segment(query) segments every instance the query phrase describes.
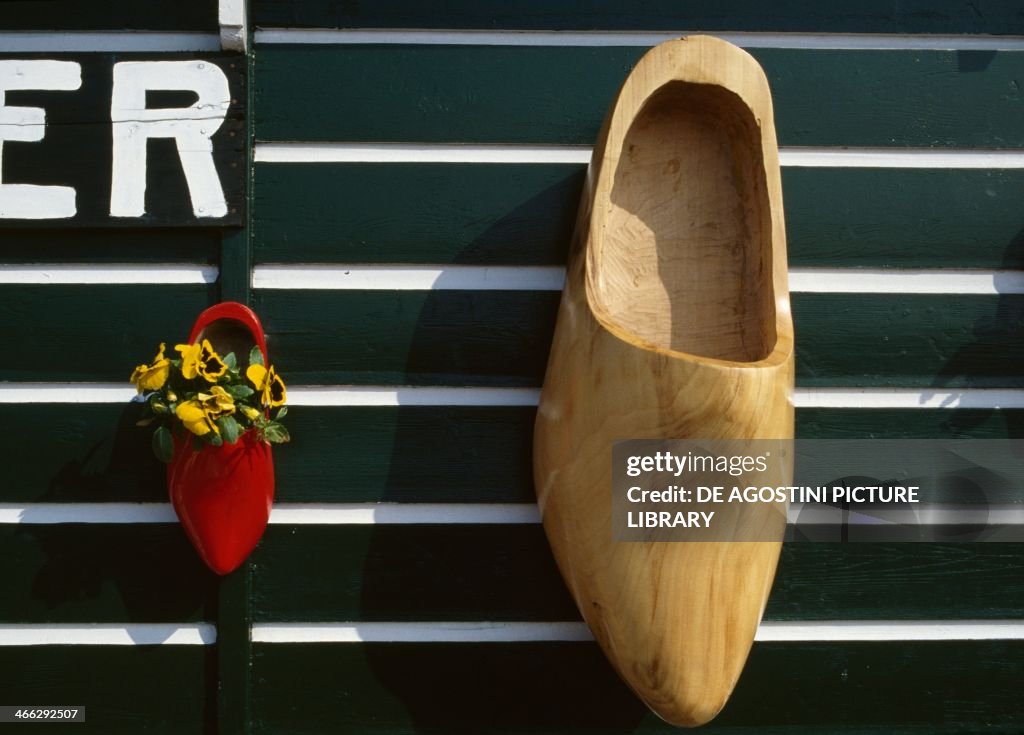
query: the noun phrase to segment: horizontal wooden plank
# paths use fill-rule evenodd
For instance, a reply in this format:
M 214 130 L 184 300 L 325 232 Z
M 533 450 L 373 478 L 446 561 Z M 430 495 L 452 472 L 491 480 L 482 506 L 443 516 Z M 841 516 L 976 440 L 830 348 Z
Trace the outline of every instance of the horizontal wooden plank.
M 82 4 L 76 0 L 5 0 L 3 17 L 0 21 L 0 30 L 53 30 L 57 31 L 112 30 L 120 29 L 174 31 L 203 30 L 214 31 L 218 29 L 216 0 L 193 0 L 183 3 L 172 0 L 152 0 L 142 3 L 131 0 L 110 0 L 106 2 Z
M 468 407 L 407 406 L 401 407 L 294 407 L 287 420 L 294 442 L 274 451 L 279 502 L 465 502 L 498 503 L 532 502 L 531 446 L 535 410 L 531 407 Z M 5 482 L 0 483 L 0 503 L 59 502 L 167 502 L 164 468 L 151 454 L 149 429 L 135 427 L 139 407 L 129 404 L 0 404 L 0 426 L 19 427 L 5 438 Z M 804 438 L 1018 438 L 1024 430 L 1024 411 L 957 409 L 899 410 L 877 409 L 797 409 L 797 436 Z
M 109 286 L 87 285 L 0 285 L 0 320 L 5 347 L 0 367 L 0 381 L 127 381 L 134 366 L 152 359 L 160 342 L 185 341 L 195 317 L 216 299 L 216 285 L 127 285 Z
M 0 258 L 1 264 L 24 263 L 98 263 L 186 263 L 215 265 L 219 262 L 222 231 L 214 229 L 192 228 L 186 231 L 179 229 L 157 229 L 135 230 L 114 228 L 72 230 L 27 228 L 23 229 L 5 229 L 3 231 L 3 248 Z
M 254 115 L 258 139 L 273 141 L 387 141 L 592 144 L 608 106 L 643 48 L 582 48 L 450 46 L 315 46 L 267 45 L 256 55 Z M 1024 72 L 1024 52 L 872 51 L 823 51 L 757 48 L 752 52 L 764 67 L 772 86 L 779 143 L 790 146 L 924 146 L 974 148 L 1015 148 L 1024 146 L 1024 132 L 1018 124 L 1024 104 L 1014 81 Z
M 563 265 L 579 202 L 585 166 L 568 164 L 501 165 L 419 164 L 257 164 L 255 171 L 254 252 L 257 262 L 414 263 L 522 265 Z M 975 170 L 787 168 L 782 171 L 790 263 L 795 266 L 934 268 L 1024 268 L 1024 217 L 1018 204 L 1024 197 L 1024 170 Z
M 202 564 L 179 525 L 6 525 L 0 526 L 0 574 L 4 580 L 4 594 L 0 599 L 0 623 L 71 623 L 75 622 L 146 623 L 180 623 L 214 619 L 216 596 L 216 577 Z
M 77 733 L 190 733 L 211 732 L 215 715 L 216 680 L 213 666 L 215 653 L 212 647 L 196 646 L 1 646 L 0 651 L 0 687 L 6 703 L 13 705 L 78 705 L 86 708 L 86 722 L 71 728 L 66 724 L 3 725 L 11 732 L 65 733 L 70 729 Z
M 254 299 L 271 339 L 271 352 L 282 374 L 297 383 L 443 384 L 528 386 L 541 384 L 560 295 L 556 292 L 460 291 L 290 291 L 258 290 Z M 849 294 L 798 293 L 792 297 L 797 343 L 797 384 L 804 386 L 1021 387 L 1024 383 L 1019 367 L 1024 356 L 1024 345 L 1019 338 L 1024 324 L 1024 296 Z
M 533 407 L 407 407 L 294 407 L 287 421 L 295 441 L 275 451 L 278 501 L 291 502 L 533 502 L 531 463 Z M 0 487 L 0 502 L 166 502 L 164 467 L 150 454 L 149 430 L 135 427 L 139 408 L 129 404 L 1 404 L 0 425 L 20 427 L 7 436 L 6 480 Z M 796 435 L 806 438 L 1001 438 L 1021 436 L 1023 411 L 966 410 L 798 409 Z
M 1024 384 L 1018 368 L 1024 358 L 1024 343 L 1019 338 L 1024 328 L 1024 296 L 918 295 L 905 297 L 870 294 L 796 294 L 793 298 L 794 327 L 797 337 L 797 383 L 804 386 L 863 385 L 1018 387 Z
M 484 384 L 509 385 L 536 385 L 545 368 L 560 294 L 556 292 L 474 292 L 466 291 L 374 292 L 256 291 L 254 301 L 268 334 L 270 354 L 280 373 L 293 383 Z
M 417 732 L 485 731 L 492 733 L 668 733 L 677 731 L 648 712 L 617 677 L 593 643 L 449 644 L 257 644 L 254 662 L 254 732 L 278 735 L 330 731 L 396 735 Z M 994 642 L 928 643 L 756 644 L 738 687 L 722 714 L 701 732 L 716 733 L 805 733 L 826 728 L 847 733 L 949 733 L 969 731 L 1016 732 L 1024 722 L 1019 695 L 1011 683 L 1024 672 L 1024 643 Z
M 260 262 L 358 262 L 564 264 L 582 186 L 585 167 L 574 165 L 490 165 L 258 164 L 255 169 L 254 256 Z
M 259 621 L 552 621 L 581 619 L 561 580 L 540 525 L 296 526 L 270 526 L 254 559 L 253 610 Z M 766 615 L 767 620 L 886 619 L 994 619 L 1018 616 L 1024 599 L 1024 544 L 850 543 L 786 543 Z
M 412 0 L 391 0 L 365 5 L 336 2 L 309 3 L 302 0 L 255 0 L 251 11 L 254 23 L 261 26 L 296 27 L 551 30 L 668 30 L 899 33 L 953 33 L 1024 34 L 1024 18 L 1019 8 L 998 4 L 980 5 L 961 0 L 901 2 L 897 7 L 884 0 L 857 3 L 856 7 L 840 9 L 807 0 L 788 0 L 773 3 L 770 8 L 753 0 L 711 5 L 681 4 L 665 0 L 627 6 L 608 0 L 584 3 L 553 3 L 542 0 L 521 0 L 517 2 L 475 2 L 467 0 L 446 3 L 443 9 L 428 9 Z

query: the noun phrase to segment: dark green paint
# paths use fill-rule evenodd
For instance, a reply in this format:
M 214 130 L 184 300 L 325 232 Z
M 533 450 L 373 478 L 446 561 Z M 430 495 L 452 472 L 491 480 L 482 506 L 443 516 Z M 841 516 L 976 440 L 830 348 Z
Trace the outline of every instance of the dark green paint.
M 108 0 L 84 3 L 79 0 L 4 0 L 0 22 L 0 30 L 76 31 L 135 30 L 179 31 L 208 31 L 216 33 L 218 29 L 218 4 L 216 0 L 144 0 Z
M 532 485 L 531 455 L 534 408 L 528 407 L 362 407 L 318 408 L 294 407 L 286 418 L 294 440 L 275 452 L 278 498 L 283 501 L 298 502 L 334 501 L 433 502 L 496 502 L 525 498 Z
M 295 406 L 286 419 L 294 441 L 275 450 L 278 501 L 289 502 L 533 502 L 531 463 L 532 432 L 535 410 L 530 407 L 311 407 Z M 22 427 L 5 438 L 5 482 L 0 485 L 0 502 L 167 502 L 165 468 L 153 457 L 149 446 L 151 429 L 134 426 L 140 411 L 134 404 L 0 404 L 0 425 Z M 1024 411 L 964 410 L 797 409 L 797 436 L 804 438 L 1003 438 L 1024 436 Z
M 215 301 L 216 287 L 212 285 L 113 285 L 100 287 L 92 285 L 6 285 L 0 288 L 0 337 L 4 346 L 0 369 L 0 381 L 102 381 L 127 382 L 135 365 L 152 360 L 161 341 L 166 342 L 171 353 L 175 343 L 186 341 L 193 321 L 200 311 Z
M 0 573 L 4 581 L 4 593 L 0 598 L 0 621 L 4 623 L 72 623 L 76 622 L 137 623 L 180 623 L 214 619 L 216 607 L 215 578 L 200 561 L 178 523 L 149 525 L 127 524 L 84 524 L 54 525 L 25 523 L 0 526 Z M 31 519 L 33 511 L 29 509 L 26 519 Z
M 433 384 L 535 386 L 542 382 L 559 296 L 557 292 L 452 291 L 261 291 L 256 293 L 256 303 L 271 336 L 275 362 L 292 383 Z M 797 344 L 797 384 L 803 386 L 899 386 L 943 389 L 951 387 L 1018 387 L 1024 385 L 1020 367 L 1024 360 L 1024 296 L 847 294 L 797 293 L 792 298 Z
M 308 165 L 262 164 L 256 166 L 256 258 L 262 262 L 389 262 L 515 264 L 564 264 L 586 167 L 578 165 L 398 164 L 318 164 Z
M 271 526 L 254 560 L 254 615 L 258 621 L 521 620 L 576 620 L 580 617 L 560 578 L 540 524 L 502 525 Z M 1024 603 L 1024 544 L 854 543 L 786 543 L 765 617 L 770 620 L 1015 618 Z
M 585 165 L 414 164 L 263 164 L 256 166 L 255 256 L 259 262 L 427 263 L 519 265 L 563 265 L 579 203 Z M 1018 170 L 789 168 L 783 170 L 784 203 L 791 266 L 931 268 L 1024 268 L 1024 173 Z
M 20 428 L 9 432 L 4 442 L 4 464 L 5 480 L 0 486 L 0 502 L 167 502 L 166 469 L 153 455 L 150 444 L 153 427 L 143 428 L 134 425 L 143 415 L 139 404 L 17 404 L 0 404 L 0 425 Z M 150 360 L 153 355 L 141 359 Z
M 0 646 L 0 689 L 6 703 L 13 705 L 78 705 L 86 707 L 86 723 L 72 726 L 68 724 L 3 725 L 4 733 L 26 733 L 65 735 L 69 732 L 105 735 L 147 733 L 215 735 L 213 647 L 167 645 L 123 646 Z
M 376 141 L 592 144 L 607 110 L 623 80 L 643 52 L 643 48 L 350 45 L 269 45 L 258 48 L 256 67 L 256 127 L 258 139 L 273 141 Z M 790 146 L 910 146 L 1012 148 L 1024 146 L 1024 129 L 1019 124 L 1024 105 L 1017 83 L 1024 71 L 1023 52 L 873 51 L 753 49 L 771 82 L 779 143 Z
M 271 27 L 391 28 L 510 30 L 564 30 L 717 31 L 986 34 L 1024 34 L 1024 11 L 1012 3 L 944 0 L 940 2 L 872 0 L 839 6 L 806 0 L 781 0 L 767 5 L 756 0 L 734 0 L 712 3 L 681 3 L 670 0 L 649 0 L 625 5 L 611 0 L 585 1 L 575 0 L 528 0 L 498 1 L 458 0 L 437 7 L 410 0 L 380 0 L 366 4 L 329 0 L 254 0 L 251 11 L 253 23 Z
M 56 264 L 61 263 L 167 263 L 215 265 L 219 262 L 221 231 L 216 229 L 152 229 L 137 230 L 116 228 L 102 229 L 9 229 L 5 227 L 0 236 L 0 256 L 4 263 Z
M 269 348 L 280 373 L 292 383 L 374 383 L 536 385 L 544 369 L 554 327 L 559 292 L 404 291 L 386 292 L 334 291 L 256 291 L 254 300 L 269 335 Z
M 838 295 L 801 293 L 793 296 L 794 327 L 797 335 L 797 384 L 803 386 L 862 385 L 909 386 L 925 388 L 993 387 L 1024 387 L 1024 375 L 1020 368 L 1024 361 L 1024 296 L 935 295 L 843 294 Z
M 256 647 L 255 732 L 282 735 L 330 732 L 381 735 L 451 732 L 545 734 L 578 732 L 610 734 L 679 732 L 650 713 L 621 682 L 593 643 L 517 643 L 509 644 L 334 644 L 260 645 Z M 927 643 L 790 643 L 756 644 L 738 686 L 723 713 L 701 733 L 908 733 L 1019 732 L 1024 724 L 1024 713 L 1015 683 L 1024 672 L 1024 642 L 984 641 Z

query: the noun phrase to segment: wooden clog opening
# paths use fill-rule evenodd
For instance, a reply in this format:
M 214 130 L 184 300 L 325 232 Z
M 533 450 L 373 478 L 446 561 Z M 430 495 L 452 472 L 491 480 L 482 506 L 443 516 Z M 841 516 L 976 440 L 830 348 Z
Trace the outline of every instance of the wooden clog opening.
M 218 319 L 208 325 L 202 330 L 197 338 L 197 342 L 207 338 L 216 352 L 222 356 L 234 351 L 237 363 L 243 373 L 248 366 L 250 352 L 255 345 L 255 341 L 247 326 L 238 321 L 227 319 Z
M 622 329 L 655 346 L 709 358 L 751 363 L 768 357 L 776 344 L 774 293 L 772 281 L 771 222 L 759 126 L 748 106 L 734 93 L 720 86 L 676 81 L 663 86 L 647 100 L 625 134 L 601 231 L 592 235 L 597 238 L 593 296 L 603 312 Z

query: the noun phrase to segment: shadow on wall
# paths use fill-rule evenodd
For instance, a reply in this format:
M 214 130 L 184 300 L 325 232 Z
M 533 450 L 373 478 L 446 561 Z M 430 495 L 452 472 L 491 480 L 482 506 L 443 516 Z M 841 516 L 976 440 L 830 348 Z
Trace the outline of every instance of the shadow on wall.
M 623 684 L 593 643 L 366 643 L 366 659 L 379 687 L 401 702 L 407 714 L 387 713 L 402 720 L 402 727 L 425 733 L 468 731 L 563 732 L 583 727 L 607 733 L 629 733 L 647 716 L 647 710 Z M 462 526 L 374 526 L 366 555 L 361 596 L 360 620 L 456 621 L 551 620 L 536 610 L 554 612 L 554 619 L 578 619 L 538 526 Z M 406 406 L 399 408 L 389 473 L 381 502 L 532 502 L 531 450 L 532 408 L 462 409 Z M 435 290 L 426 295 L 409 349 L 405 370 L 407 383 L 536 386 L 540 384 L 553 331 L 558 294 L 551 291 L 537 307 L 537 293 Z M 461 252 L 457 264 L 510 262 L 530 218 L 559 207 L 566 246 L 575 220 L 575 207 L 567 208 L 565 201 L 577 201 L 584 177 L 580 171 L 510 211 Z M 464 345 L 438 332 L 451 308 L 469 309 L 492 334 L 475 334 L 475 345 Z M 410 457 L 423 457 L 424 428 L 433 425 L 448 438 L 430 437 L 439 454 L 429 464 L 440 469 L 428 477 L 407 465 Z M 494 311 L 532 300 L 534 305 L 513 315 Z M 508 468 L 503 475 L 466 477 L 492 467 Z M 487 421 L 498 422 L 504 434 L 500 439 L 488 433 Z M 500 446 L 516 456 L 486 456 Z M 475 421 L 483 422 L 474 430 L 465 429 Z
M 89 613 L 74 610 L 112 609 L 109 620 L 120 623 L 178 622 L 215 619 L 216 577 L 200 562 L 177 521 L 157 524 L 21 523 L 16 533 L 32 538 L 43 559 L 27 592 L 17 591 L 39 601 L 47 611 L 47 620 L 65 622 L 78 619 L 90 620 Z M 142 407 L 130 403 L 122 409 L 116 425 L 81 457 L 55 458 L 47 490 L 32 501 L 38 503 L 124 502 L 167 503 L 167 494 L 163 466 L 153 455 L 149 445 L 151 430 L 135 426 Z M 46 512 L 29 513 L 28 521 L 45 521 Z M 104 467 L 97 458 L 110 452 Z
M 968 387 L 992 388 L 1007 387 L 1024 388 L 1024 375 L 1016 361 L 1006 359 L 1007 350 L 1019 350 L 1024 340 L 1024 294 L 1005 293 L 1008 278 L 996 276 L 995 287 L 1000 292 L 989 315 L 976 321 L 971 330 L 971 338 L 951 356 L 938 373 L 932 385 L 936 390 L 953 390 Z M 1001 421 L 1005 421 L 1005 434 L 998 432 L 992 436 L 1016 439 L 1024 438 L 1024 410 L 1006 410 L 973 407 L 968 399 L 960 404 L 965 410 L 954 412 L 943 426 L 951 436 L 977 436 L 983 424 Z M 1004 252 L 1001 269 L 1018 270 L 1024 258 L 1024 229 L 1009 244 Z M 990 425 L 989 431 L 997 431 Z

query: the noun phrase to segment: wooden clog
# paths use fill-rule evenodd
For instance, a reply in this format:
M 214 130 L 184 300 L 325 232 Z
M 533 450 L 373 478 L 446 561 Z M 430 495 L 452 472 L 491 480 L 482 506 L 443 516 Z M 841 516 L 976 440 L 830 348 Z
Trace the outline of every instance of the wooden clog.
M 696 36 L 663 43 L 647 53 L 628 77 L 607 118 L 594 151 L 575 232 L 559 314 L 536 423 L 534 451 L 536 488 L 546 534 L 566 583 L 599 644 L 626 683 L 662 718 L 677 725 L 696 726 L 713 718 L 726 703 L 746 660 L 773 580 L 784 528 L 779 524 L 777 540 L 750 542 L 613 542 L 611 524 L 611 447 L 621 439 L 792 439 L 793 346 L 779 164 L 770 93 L 763 71 L 749 54 L 719 39 Z
M 166 472 L 170 499 L 188 537 L 207 566 L 216 573 L 224 575 L 239 567 L 253 550 L 265 531 L 274 497 L 274 471 L 271 447 L 251 429 L 242 434 L 236 443 L 217 446 L 208 444 L 196 449 L 190 435 L 175 436 L 175 452 Z M 234 302 L 225 302 L 206 309 L 197 319 L 189 337 L 190 345 L 207 338 L 220 356 L 233 351 L 240 364 L 245 365 L 252 346 L 259 346 L 265 363 L 269 365 L 264 331 L 254 312 L 244 305 Z

